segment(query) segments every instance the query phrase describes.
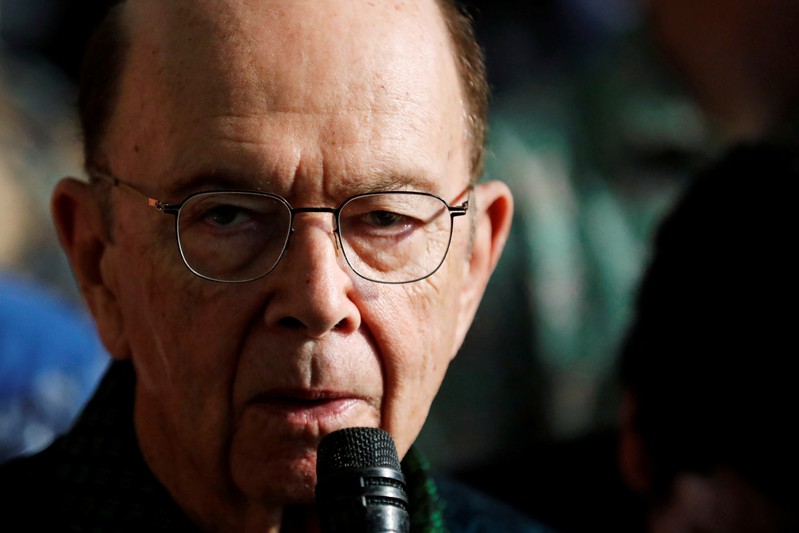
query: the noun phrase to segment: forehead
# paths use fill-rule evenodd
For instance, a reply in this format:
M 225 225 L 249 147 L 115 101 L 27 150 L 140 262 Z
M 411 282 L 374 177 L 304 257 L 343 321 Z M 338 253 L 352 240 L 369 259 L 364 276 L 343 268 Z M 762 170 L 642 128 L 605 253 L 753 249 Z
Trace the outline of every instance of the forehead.
M 125 18 L 132 37 L 119 98 L 109 134 L 116 150 L 129 151 L 146 146 L 153 163 L 181 165 L 186 157 L 196 160 L 198 150 L 187 150 L 216 140 L 245 149 L 259 145 L 259 152 L 277 151 L 281 154 L 262 154 L 265 158 L 306 157 L 313 150 L 331 150 L 333 146 L 389 153 L 427 147 L 430 156 L 453 153 L 453 144 L 463 144 L 463 105 L 449 39 L 437 5 L 431 0 L 386 1 L 346 0 L 174 0 L 142 0 L 129 3 Z

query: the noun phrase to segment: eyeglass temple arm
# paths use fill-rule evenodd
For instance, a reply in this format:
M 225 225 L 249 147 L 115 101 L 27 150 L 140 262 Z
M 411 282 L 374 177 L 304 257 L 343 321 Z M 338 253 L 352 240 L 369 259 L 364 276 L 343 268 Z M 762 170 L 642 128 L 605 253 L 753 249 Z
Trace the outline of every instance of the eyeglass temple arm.
M 99 179 L 109 182 L 112 186 L 116 186 L 132 192 L 146 200 L 148 205 L 166 214 L 176 215 L 180 209 L 180 205 L 174 204 L 167 204 L 148 196 L 132 186 L 122 181 L 115 177 L 99 172 L 93 172 L 91 175 L 92 178 Z
M 447 206 L 451 217 L 462 216 L 466 214 L 468 210 L 469 206 L 469 202 L 468 200 L 464 202 L 459 206 Z

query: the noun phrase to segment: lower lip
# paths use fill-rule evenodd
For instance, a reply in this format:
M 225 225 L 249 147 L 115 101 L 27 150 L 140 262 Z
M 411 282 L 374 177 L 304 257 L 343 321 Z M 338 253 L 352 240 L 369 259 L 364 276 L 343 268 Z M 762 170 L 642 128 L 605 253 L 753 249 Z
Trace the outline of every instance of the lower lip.
M 283 418 L 289 423 L 305 425 L 310 421 L 322 422 L 335 420 L 343 416 L 360 401 L 353 398 L 345 398 L 320 401 L 305 401 L 276 398 L 260 398 L 249 404 L 252 408 L 274 417 Z

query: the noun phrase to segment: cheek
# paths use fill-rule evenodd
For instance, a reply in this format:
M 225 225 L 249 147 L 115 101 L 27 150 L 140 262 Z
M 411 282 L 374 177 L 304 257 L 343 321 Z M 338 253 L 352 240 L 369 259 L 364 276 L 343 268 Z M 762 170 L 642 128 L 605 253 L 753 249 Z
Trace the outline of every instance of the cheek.
M 377 330 L 381 332 L 381 336 L 378 340 L 382 350 L 388 348 L 390 353 L 396 354 L 393 360 L 386 363 L 396 365 L 396 373 L 406 375 L 416 369 L 413 373 L 423 378 L 427 369 L 440 362 L 448 363 L 452 355 L 449 348 L 454 329 L 457 301 L 452 294 L 435 285 L 433 280 L 428 279 L 415 284 L 388 288 L 385 297 L 374 303 L 375 312 L 371 313 L 376 318 L 370 326 L 373 331 Z
M 457 293 L 450 288 L 437 285 L 435 280 L 452 280 L 451 273 L 439 272 L 433 278 L 414 284 L 386 291 L 385 305 L 379 306 L 383 311 L 377 317 L 371 330 L 381 332 L 375 337 L 383 358 L 385 386 L 386 394 L 383 407 L 383 425 L 393 436 L 401 454 L 405 453 L 419 433 L 450 362 L 454 356 L 457 304 Z
M 150 352 L 163 356 L 163 365 L 175 364 L 180 367 L 203 362 L 196 359 L 203 351 L 191 348 L 202 346 L 212 347 L 226 340 L 211 333 L 220 330 L 209 325 L 232 320 L 236 315 L 219 302 L 224 298 L 223 285 L 206 282 L 192 274 L 182 262 L 175 238 L 173 219 L 152 211 L 149 227 L 143 224 L 144 229 L 135 234 L 127 234 L 120 228 L 118 241 L 119 257 L 118 263 L 120 302 L 126 318 L 126 331 L 131 344 L 140 348 L 133 354 L 141 358 Z M 141 212 L 129 215 L 141 218 Z M 180 369 L 164 367 L 166 371 Z
M 192 428 L 182 428 L 187 432 L 200 432 L 206 436 L 224 426 L 230 411 L 230 389 L 236 366 L 237 345 L 247 324 L 246 313 L 230 312 L 238 302 L 225 306 L 224 286 L 204 282 L 188 272 L 168 241 L 158 246 L 135 242 L 123 249 L 125 261 L 120 267 L 119 304 L 125 317 L 125 331 L 140 385 L 140 394 L 152 399 L 147 408 L 158 412 L 159 417 L 171 419 L 179 425 L 191 420 Z M 174 412 L 162 411 L 168 405 Z M 225 336 L 213 332 L 226 331 Z
M 230 299 L 230 294 L 221 293 L 216 285 L 198 288 L 198 284 L 188 283 L 181 286 L 174 280 L 164 279 L 165 283 L 152 283 L 153 293 L 149 294 L 147 303 L 141 307 L 149 310 L 148 315 L 140 317 L 151 339 L 146 347 L 135 354 L 141 360 L 146 358 L 149 367 L 140 369 L 153 380 L 165 381 L 164 386 L 181 389 L 193 396 L 189 402 L 212 403 L 219 401 L 219 396 L 229 394 L 237 363 L 237 357 L 252 315 L 241 300 L 225 302 Z

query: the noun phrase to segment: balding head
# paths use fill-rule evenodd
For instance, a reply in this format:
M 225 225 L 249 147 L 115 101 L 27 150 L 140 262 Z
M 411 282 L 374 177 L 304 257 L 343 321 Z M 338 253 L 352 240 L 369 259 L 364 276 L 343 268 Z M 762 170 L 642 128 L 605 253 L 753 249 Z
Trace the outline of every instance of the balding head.
M 82 69 L 79 106 L 84 145 L 85 164 L 87 168 L 107 168 L 108 156 L 100 147 L 115 108 L 119 93 L 121 77 L 129 56 L 134 24 L 139 24 L 144 28 L 155 29 L 146 2 L 137 2 L 129 7 L 127 2 L 121 2 L 112 8 L 97 29 L 88 46 Z M 482 51 L 476 40 L 469 16 L 450 0 L 435 0 L 434 4 L 440 9 L 453 52 L 463 98 L 465 127 L 469 142 L 471 182 L 475 182 L 482 176 L 487 123 L 489 92 Z M 171 8 L 163 16 L 181 25 L 195 24 L 198 29 L 206 25 L 210 31 L 225 33 L 230 32 L 229 39 L 236 39 L 232 32 L 247 20 L 236 21 L 236 14 L 223 12 L 221 17 L 203 21 L 198 19 L 193 9 L 182 18 L 185 7 L 170 3 Z M 337 20 L 321 20 L 322 24 L 330 27 L 329 32 L 332 40 L 336 41 L 336 31 L 350 32 L 350 28 L 335 29 Z M 229 57 L 218 57 L 218 50 L 208 50 L 208 61 L 228 61 Z M 187 40 L 176 48 L 192 48 L 197 44 Z M 164 9 L 155 3 L 154 9 Z M 392 9 L 395 4 L 385 4 Z M 162 35 L 169 41 L 170 35 Z M 396 8 L 402 9 L 401 1 Z M 382 36 L 376 35 L 377 43 Z M 214 2 L 207 7 L 214 8 Z

